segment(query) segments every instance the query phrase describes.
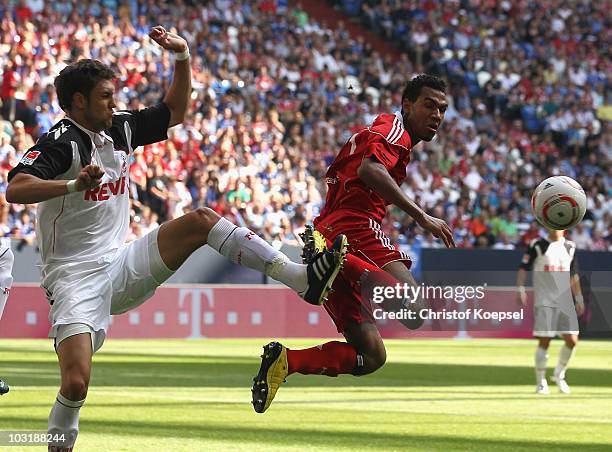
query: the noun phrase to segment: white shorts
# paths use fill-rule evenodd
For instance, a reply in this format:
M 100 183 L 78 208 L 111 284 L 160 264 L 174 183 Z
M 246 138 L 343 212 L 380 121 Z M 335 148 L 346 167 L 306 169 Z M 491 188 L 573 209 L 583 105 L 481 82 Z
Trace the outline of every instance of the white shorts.
M 160 256 L 157 240 L 158 228 L 140 239 L 127 243 L 113 253 L 95 262 L 78 262 L 63 266 L 53 274 L 53 282 L 49 284 L 45 280 L 48 297 L 52 302 L 49 318 L 52 326 L 48 337 L 56 338 L 56 345 L 71 335 L 60 337 L 58 330 L 60 325 L 80 324 L 90 326 L 90 332 L 96 333 L 100 331 L 104 332 L 102 342 L 110 322 L 110 314 L 120 314 L 137 307 L 153 295 L 157 287 L 174 273 L 164 263 Z M 98 343 L 94 351 L 100 348 L 102 343 Z
M 92 354 L 96 352 L 103 345 L 106 335 L 105 330 L 94 331 L 93 328 L 88 325 L 81 323 L 75 323 L 71 324 L 63 324 L 58 326 L 57 330 L 57 334 L 54 340 L 54 346 L 57 350 L 57 346 L 64 340 L 72 336 L 79 334 L 86 333 L 90 334 L 92 349 Z
M 540 337 L 554 337 L 563 334 L 579 335 L 579 329 L 577 315 L 574 309 L 562 309 L 554 307 L 544 306 L 536 306 L 534 313 L 534 321 L 533 336 Z

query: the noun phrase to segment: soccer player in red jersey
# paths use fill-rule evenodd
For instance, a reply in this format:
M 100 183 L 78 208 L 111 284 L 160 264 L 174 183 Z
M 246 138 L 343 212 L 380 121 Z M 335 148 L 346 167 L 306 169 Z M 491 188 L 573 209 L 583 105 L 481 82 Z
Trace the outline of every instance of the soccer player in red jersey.
M 344 268 L 332 286 L 334 290 L 324 306 L 346 342 L 334 341 L 304 350 L 291 350 L 276 341 L 265 346 L 261 366 L 253 386 L 253 406 L 257 412 L 264 412 L 269 406 L 280 384 L 292 373 L 335 375 L 342 374 L 362 375 L 374 372 L 386 362 L 386 351 L 375 321 L 369 300 L 363 300 L 362 291 L 365 276 L 378 282 L 393 285 L 397 282 L 416 284 L 409 270 L 411 263 L 409 257 L 394 246 L 380 228 L 388 205 L 393 204 L 414 218 L 420 226 L 442 240 L 448 248 L 455 246 L 451 229 L 443 220 L 428 215 L 405 194 L 400 186 L 406 176 L 406 167 L 410 160 L 411 148 L 421 141 L 431 141 L 439 128 L 448 105 L 446 98 L 444 81 L 434 76 L 422 74 L 409 81 L 402 94 L 402 111 L 394 114 L 383 114 L 377 117 L 372 125 L 354 134 L 344 146 L 326 173 L 328 189 L 325 207 L 314 222 L 316 230 L 305 237 L 315 244 L 313 252 L 320 251 L 339 233 L 346 234 L 349 244 L 349 251 Z M 423 323 L 420 319 L 414 327 Z

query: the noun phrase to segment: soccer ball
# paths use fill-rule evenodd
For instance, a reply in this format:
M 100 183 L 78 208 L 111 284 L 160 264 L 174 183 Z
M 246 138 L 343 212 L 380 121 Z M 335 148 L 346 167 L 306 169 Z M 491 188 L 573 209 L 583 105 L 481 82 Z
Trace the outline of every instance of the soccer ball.
M 559 230 L 565 230 L 570 229 L 579 223 L 585 215 L 586 209 L 586 196 L 584 191 L 580 184 L 570 177 L 564 176 L 555 176 L 546 179 L 540 183 L 534 192 L 531 201 L 533 211 L 535 216 L 539 223 L 550 229 Z

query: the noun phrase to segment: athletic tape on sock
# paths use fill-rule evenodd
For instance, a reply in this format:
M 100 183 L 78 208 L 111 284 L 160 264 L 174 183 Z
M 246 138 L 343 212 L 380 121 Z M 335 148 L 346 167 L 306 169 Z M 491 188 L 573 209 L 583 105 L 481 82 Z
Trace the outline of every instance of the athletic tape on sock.
M 208 245 L 219 252 L 221 252 L 221 249 L 227 240 L 231 235 L 238 227 L 236 225 L 224 218 L 220 218 L 218 222 L 211 228 L 208 234 L 208 239 L 207 241 Z
M 73 401 L 66 398 L 60 393 L 58 393 L 57 396 L 57 401 L 64 406 L 70 408 L 78 408 L 82 407 L 85 401 L 85 399 L 78 401 Z

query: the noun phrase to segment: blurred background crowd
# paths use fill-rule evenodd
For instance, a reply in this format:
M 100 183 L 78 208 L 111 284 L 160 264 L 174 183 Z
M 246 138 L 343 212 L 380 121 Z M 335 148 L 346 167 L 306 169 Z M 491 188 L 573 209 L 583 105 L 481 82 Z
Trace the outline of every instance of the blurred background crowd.
M 151 26 L 161 24 L 186 38 L 191 48 L 194 86 L 191 111 L 185 123 L 170 130 L 168 141 L 136 150 L 130 170 L 133 202 L 130 239 L 141 236 L 164 221 L 201 206 L 209 206 L 238 224 L 247 226 L 277 246 L 292 241 L 318 213 L 325 198 L 324 175 L 327 167 L 350 136 L 382 113 L 398 111 L 404 82 L 419 71 L 442 75 L 448 82 L 449 109 L 437 139 L 415 146 L 403 190 L 431 213 L 450 222 L 459 247 L 489 247 L 508 249 L 523 246 L 541 233 L 530 211 L 530 195 L 537 184 L 548 175 L 565 174 L 579 180 L 588 195 L 588 211 L 584 222 L 569 234 L 581 249 L 612 250 L 612 150 L 610 88 L 610 19 L 605 1 L 534 1 L 328 0 L 349 24 L 359 24 L 387 40 L 388 52 L 374 47 L 361 35 L 351 35 L 342 21 L 326 27 L 307 14 L 298 3 L 279 0 L 238 1 L 80 0 L 0 0 L 0 111 L 0 193 L 6 190 L 6 175 L 36 139 L 63 116 L 52 86 L 54 77 L 66 64 L 83 57 L 99 59 L 116 70 L 118 108 L 138 109 L 160 101 L 171 80 L 173 59 L 146 36 Z M 25 244 L 34 243 L 35 206 L 7 205 L 3 199 L 0 205 L 0 236 L 11 236 Z M 395 244 L 405 248 L 436 247 L 442 244 L 417 228 L 411 218 L 393 208 L 383 227 Z

